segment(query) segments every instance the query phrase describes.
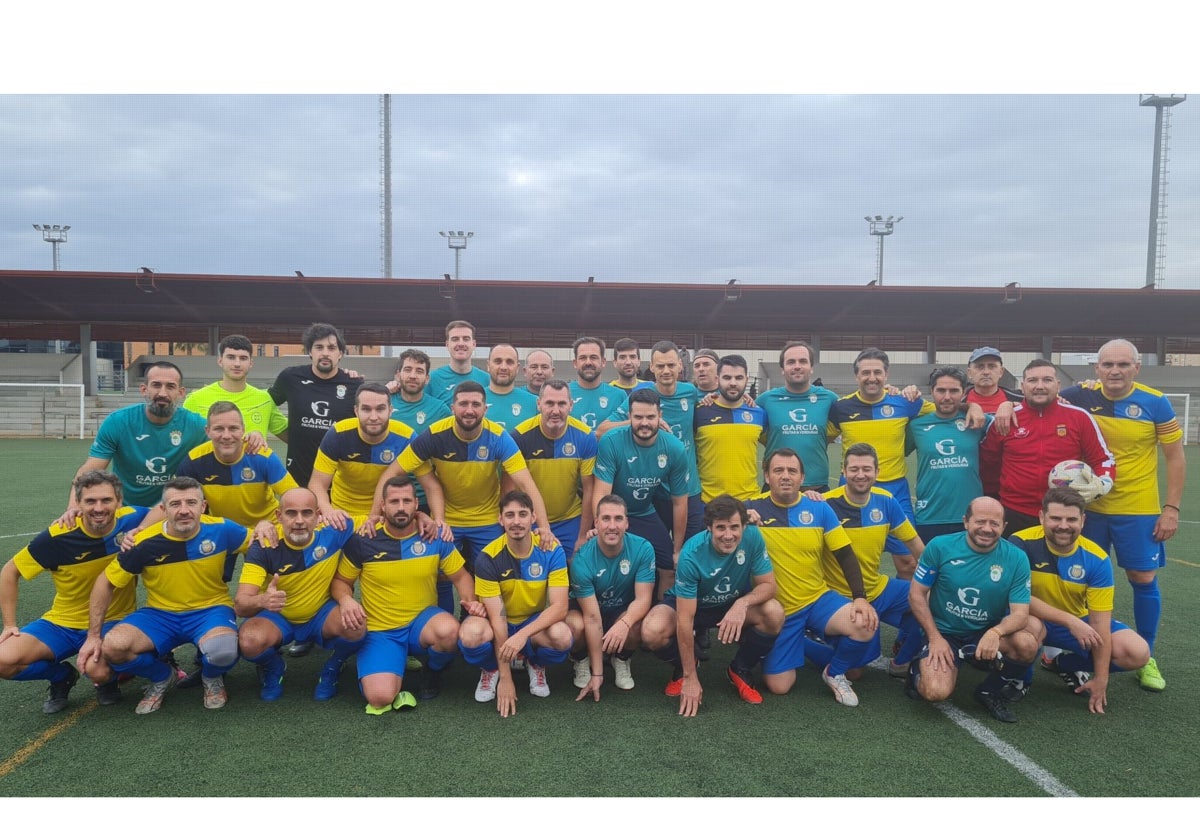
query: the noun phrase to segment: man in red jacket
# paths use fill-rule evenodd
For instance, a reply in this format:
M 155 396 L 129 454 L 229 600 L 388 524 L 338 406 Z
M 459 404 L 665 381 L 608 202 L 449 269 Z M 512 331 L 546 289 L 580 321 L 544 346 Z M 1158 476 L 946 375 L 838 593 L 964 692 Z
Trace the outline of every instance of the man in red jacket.
M 1115 461 L 1096 423 L 1086 410 L 1058 402 L 1059 382 L 1054 364 L 1045 359 L 1036 359 L 1024 367 L 1022 382 L 1025 399 L 1015 408 L 1012 428 L 1007 435 L 1001 435 L 995 425 L 987 432 L 980 449 L 982 478 L 984 493 L 1000 500 L 1005 509 L 1007 523 L 1004 535 L 1038 524 L 1038 515 L 1051 469 L 1063 460 L 1079 460 L 1088 464 L 1097 477 L 1101 496 L 1111 489 L 1115 473 Z

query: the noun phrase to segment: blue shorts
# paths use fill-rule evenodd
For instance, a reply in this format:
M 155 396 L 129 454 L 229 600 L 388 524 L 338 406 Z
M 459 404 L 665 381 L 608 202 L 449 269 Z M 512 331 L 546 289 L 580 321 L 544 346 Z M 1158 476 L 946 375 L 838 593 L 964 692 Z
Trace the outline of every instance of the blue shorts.
M 409 625 L 399 628 L 367 632 L 362 646 L 357 655 L 357 671 L 359 679 L 378 673 L 390 673 L 404 678 L 408 656 L 425 653 L 426 649 L 420 645 L 419 639 L 424 627 L 432 618 L 440 613 L 450 614 L 435 606 L 425 608 Z
M 576 541 L 579 535 L 580 515 L 572 518 L 551 523 L 551 530 L 563 549 L 568 561 L 572 558 Z
M 225 605 L 180 612 L 173 612 L 147 607 L 139 608 L 119 624 L 128 624 L 142 631 L 152 642 L 156 654 L 160 656 L 185 643 L 197 644 L 202 637 L 215 628 L 226 627 L 236 633 L 237 623 L 233 608 Z
M 848 598 L 834 591 L 827 591 L 811 604 L 787 616 L 781 631 L 763 664 L 763 675 L 782 673 L 802 667 L 805 660 L 805 630 L 811 630 L 823 637 L 826 628 L 836 612 L 851 602 Z
M 654 550 L 656 568 L 667 571 L 673 571 L 675 567 L 673 555 L 674 545 L 668 530 L 656 513 L 652 512 L 644 515 L 628 515 L 628 532 L 645 539 L 650 542 Z
M 451 526 L 454 533 L 454 544 L 464 559 L 466 567 L 473 575 L 477 556 L 485 547 L 504 533 L 497 521 L 495 524 L 476 526 Z
M 1096 543 L 1107 552 L 1111 553 L 1120 568 L 1138 571 L 1149 571 L 1164 567 L 1166 562 L 1165 544 L 1154 540 L 1153 533 L 1159 515 L 1126 515 L 1097 513 L 1088 511 L 1084 522 L 1083 535 Z
M 1085 653 L 1079 647 L 1077 640 L 1064 625 L 1048 621 L 1043 621 L 1047 632 L 1042 645 L 1059 648 L 1081 654 Z M 1112 619 L 1110 623 L 1110 632 L 1115 633 L 1121 630 L 1129 630 L 1128 626 L 1118 620 Z
M 263 610 L 254 617 L 268 620 L 279 629 L 283 637 L 282 644 L 287 645 L 294 641 L 302 643 L 313 643 L 325 648 L 332 648 L 333 644 L 332 640 L 326 641 L 323 636 L 323 628 L 330 614 L 337 606 L 337 601 L 330 599 L 325 602 L 314 616 L 306 622 L 299 624 L 293 624 L 286 619 L 278 612 Z
M 910 581 L 890 578 L 883 591 L 870 602 L 877 614 L 880 623 L 899 628 L 902 621 L 910 612 L 909 599 Z M 872 662 L 882 655 L 880 631 L 878 627 L 864 656 L 864 663 Z
M 87 636 L 87 631 L 64 627 L 44 619 L 38 619 L 21 628 L 20 632 L 25 635 L 29 635 L 46 645 L 52 651 L 53 661 L 58 662 L 79 652 Z M 114 620 L 105 623 L 102 628 L 102 636 L 120 621 Z

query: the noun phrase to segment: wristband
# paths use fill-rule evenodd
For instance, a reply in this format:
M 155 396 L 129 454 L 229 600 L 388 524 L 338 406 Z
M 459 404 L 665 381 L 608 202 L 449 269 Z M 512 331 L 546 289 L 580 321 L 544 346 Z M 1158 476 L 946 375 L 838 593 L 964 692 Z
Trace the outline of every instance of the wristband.
M 1177 514 L 1181 512 L 1180 507 L 1176 505 L 1168 503 L 1165 503 L 1161 506 L 1164 508 L 1170 508 L 1176 511 Z
M 594 673 L 591 673 L 591 677 L 594 678 L 603 678 L 603 674 L 602 673 L 598 674 Z

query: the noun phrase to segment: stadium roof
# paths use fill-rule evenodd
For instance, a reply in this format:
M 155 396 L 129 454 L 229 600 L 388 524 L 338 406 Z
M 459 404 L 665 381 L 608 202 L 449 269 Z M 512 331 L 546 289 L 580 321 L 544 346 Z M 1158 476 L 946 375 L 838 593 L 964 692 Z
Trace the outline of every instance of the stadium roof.
M 351 345 L 439 345 L 448 320 L 464 319 L 476 324 L 480 346 L 508 340 L 522 346 L 566 346 L 581 334 L 593 334 L 609 340 L 626 334 L 647 343 L 664 337 L 693 348 L 699 343 L 730 349 L 768 349 L 794 338 L 818 338 L 822 349 L 857 349 L 874 344 L 889 350 L 926 350 L 932 337 L 938 350 L 965 350 L 987 343 L 1006 351 L 1040 350 L 1048 337 L 1055 351 L 1091 352 L 1105 339 L 1123 335 L 1150 352 L 1163 340 L 1162 352 L 1200 352 L 1200 292 L 1150 289 L 1122 290 L 1070 288 L 959 288 L 892 286 L 614 283 L 586 281 L 454 280 L 163 274 L 152 272 L 51 272 L 0 270 L 0 338 L 78 339 L 81 324 L 92 324 L 92 340 L 206 342 L 212 334 L 244 333 L 259 343 L 294 343 L 309 323 L 324 320 L 340 327 Z

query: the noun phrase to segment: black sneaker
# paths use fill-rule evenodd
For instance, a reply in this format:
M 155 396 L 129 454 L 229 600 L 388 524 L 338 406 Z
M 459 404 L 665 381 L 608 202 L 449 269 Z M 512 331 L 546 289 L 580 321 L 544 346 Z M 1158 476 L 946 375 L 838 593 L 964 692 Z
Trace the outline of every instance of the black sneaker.
M 920 694 L 916 684 L 916 664 L 912 663 L 908 670 L 904 685 L 904 691 L 906 696 L 910 699 L 920 701 L 924 699 Z
M 1043 667 L 1055 674 L 1073 691 L 1079 688 L 1091 680 L 1092 674 L 1086 670 L 1072 671 L 1064 670 L 1061 666 L 1060 660 L 1062 653 L 1049 660 L 1043 659 Z M 1087 691 L 1084 696 L 1091 693 Z
M 960 663 L 968 664 L 980 670 L 1001 670 L 1004 666 L 1003 656 L 998 649 L 995 658 L 991 660 L 980 660 L 976 658 L 977 644 L 968 644 L 960 647 L 956 650 L 956 656 Z
M 420 686 L 417 697 L 421 700 L 430 700 L 439 696 L 441 691 L 441 672 L 425 667 L 420 673 Z
M 63 711 L 68 705 L 70 691 L 79 679 L 79 673 L 70 663 L 64 663 L 69 671 L 68 677 L 60 681 L 50 683 L 47 700 L 43 703 L 42 711 L 46 714 L 54 714 Z
M 1007 706 L 1004 700 L 997 694 L 993 694 L 982 690 L 982 688 L 977 688 L 974 693 L 974 697 L 979 704 L 986 708 L 995 720 L 1006 723 L 1017 723 L 1017 717 Z
M 120 703 L 123 699 L 118 680 L 115 678 L 107 683 L 95 686 L 97 703 L 103 706 L 114 705 Z
M 285 654 L 290 657 L 297 658 L 306 656 L 315 644 L 312 642 L 294 642 L 284 649 Z
M 1030 689 L 1030 685 L 1023 680 L 1019 679 L 1005 679 L 999 693 L 1001 698 L 1007 703 L 1014 703 L 1018 702 L 1026 697 Z

